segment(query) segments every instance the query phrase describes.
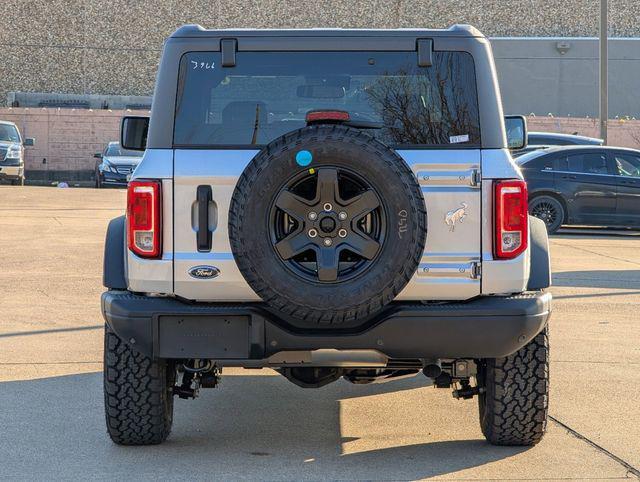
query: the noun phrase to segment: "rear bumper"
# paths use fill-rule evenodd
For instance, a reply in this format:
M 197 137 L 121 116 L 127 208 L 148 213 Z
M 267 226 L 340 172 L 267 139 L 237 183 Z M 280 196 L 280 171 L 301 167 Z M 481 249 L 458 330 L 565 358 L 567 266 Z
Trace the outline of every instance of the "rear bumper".
M 301 333 L 290 330 L 258 303 L 228 305 L 214 304 L 188 304 L 172 298 L 139 296 L 129 292 L 112 290 L 102 294 L 102 310 L 105 320 L 114 332 L 134 349 L 146 355 L 161 358 L 200 358 L 216 360 L 222 366 L 274 366 L 285 352 L 311 352 L 315 350 L 375 351 L 390 359 L 479 358 L 494 358 L 508 355 L 520 349 L 542 330 L 551 314 L 551 293 L 535 292 L 507 297 L 485 297 L 462 303 L 450 303 L 434 305 L 415 303 L 394 303 L 366 328 L 357 332 L 322 331 Z

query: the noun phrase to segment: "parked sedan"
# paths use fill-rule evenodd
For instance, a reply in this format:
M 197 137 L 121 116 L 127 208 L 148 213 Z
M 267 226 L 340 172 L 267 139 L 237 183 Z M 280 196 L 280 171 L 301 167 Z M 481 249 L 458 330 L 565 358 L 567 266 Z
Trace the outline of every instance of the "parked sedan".
M 529 189 L 529 213 L 541 219 L 545 222 L 550 233 L 554 232 L 562 225 L 623 226 L 628 227 L 640 227 L 640 150 L 600 146 L 565 146 L 530 152 L 515 160 L 521 168 Z
M 99 188 L 109 185 L 127 185 L 127 177 L 130 175 L 140 162 L 143 152 L 139 151 L 133 151 L 121 148 L 119 142 L 109 142 L 103 153 L 97 153 L 93 156 L 101 161 L 96 161 L 95 173 L 96 187 Z

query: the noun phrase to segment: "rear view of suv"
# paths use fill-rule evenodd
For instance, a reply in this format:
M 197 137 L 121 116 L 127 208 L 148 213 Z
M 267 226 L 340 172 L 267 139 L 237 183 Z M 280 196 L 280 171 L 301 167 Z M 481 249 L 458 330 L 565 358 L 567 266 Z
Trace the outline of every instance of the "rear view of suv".
M 471 26 L 456 26 L 446 30 L 210 30 L 185 25 L 166 41 L 156 83 L 151 118 L 128 117 L 123 120 L 121 146 L 146 151 L 128 186 L 127 215 L 110 222 L 106 240 L 102 308 L 106 322 L 104 384 L 107 425 L 112 441 L 131 445 L 163 442 L 171 430 L 174 397 L 195 398 L 201 388 L 216 387 L 223 367 L 272 368 L 300 387 L 317 388 L 341 379 L 360 384 L 423 373 L 436 388 L 452 389 L 456 399 L 479 398 L 481 430 L 492 444 L 533 445 L 545 432 L 548 402 L 548 352 L 547 323 L 551 309 L 549 257 L 545 224 L 527 215 L 527 187 L 509 154 L 495 69 L 488 41 Z M 509 145 L 521 148 L 527 132 L 521 118 L 520 138 Z

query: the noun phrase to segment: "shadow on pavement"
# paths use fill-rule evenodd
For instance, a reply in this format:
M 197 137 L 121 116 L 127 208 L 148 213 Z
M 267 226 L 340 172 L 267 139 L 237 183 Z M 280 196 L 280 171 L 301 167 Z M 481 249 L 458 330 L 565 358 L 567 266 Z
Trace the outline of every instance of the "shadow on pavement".
M 295 386 L 278 376 L 225 376 L 219 389 L 205 390 L 197 401 L 177 400 L 173 433 L 164 445 L 145 447 L 120 447 L 111 443 L 106 433 L 103 416 L 101 372 L 36 380 L 0 383 L 0 426 L 3 432 L 0 438 L 0 458 L 4 467 L 2 477 L 57 478 L 118 478 L 163 479 L 171 478 L 224 479 L 414 479 L 450 473 L 510 457 L 522 452 L 524 448 L 492 447 L 482 440 L 437 441 L 373 449 L 369 443 L 379 445 L 386 440 L 402 440 L 403 434 L 385 435 L 382 441 L 374 436 L 360 445 L 363 449 L 352 454 L 360 438 L 341 436 L 341 400 L 422 388 L 426 382 L 419 378 L 363 387 L 341 381 L 318 390 L 305 390 Z M 424 403 L 409 407 L 392 404 L 390 417 L 410 417 L 402 430 L 412 427 L 411 419 L 425 428 L 437 424 L 444 415 L 440 411 L 431 409 Z M 377 422 L 368 418 L 366 414 L 359 414 L 365 427 L 358 426 L 359 431 Z M 446 431 L 456 438 L 456 425 Z M 419 433 L 421 440 L 429 439 L 428 434 Z
M 104 329 L 104 323 L 99 325 L 84 326 L 78 327 L 60 328 L 56 328 L 44 330 L 38 330 L 18 332 L 0 333 L 0 338 L 11 337 L 20 337 L 25 336 L 47 334 L 63 332 L 71 332 Z
M 640 270 L 592 270 L 588 271 L 569 271 L 553 273 L 553 286 L 591 288 L 631 289 L 640 289 Z M 611 294 L 604 294 L 603 295 L 608 296 Z
M 636 229 L 597 228 L 583 227 L 563 227 L 550 237 L 553 239 L 574 239 L 578 237 L 588 238 L 591 237 L 599 239 L 619 239 L 627 237 L 640 237 L 640 230 Z

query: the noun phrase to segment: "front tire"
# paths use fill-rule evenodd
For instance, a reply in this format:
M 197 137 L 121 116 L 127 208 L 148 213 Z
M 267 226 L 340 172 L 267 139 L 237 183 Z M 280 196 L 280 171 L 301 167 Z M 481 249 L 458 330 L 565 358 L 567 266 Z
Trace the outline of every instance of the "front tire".
M 109 327 L 105 325 L 104 350 L 104 393 L 106 424 L 109 435 L 113 442 L 120 445 L 146 445 L 162 443 L 170 434 L 173 418 L 173 396 L 171 391 L 175 381 L 175 371 L 172 365 L 163 360 L 152 359 L 134 351 L 113 332 Z
M 95 177 L 95 187 L 99 189 L 103 187 L 102 186 L 101 176 L 98 170 L 96 170 Z
M 480 426 L 487 440 L 494 445 L 517 446 L 531 446 L 537 444 L 542 438 L 546 430 L 548 411 L 549 389 L 549 356 L 548 327 L 545 327 L 534 339 L 514 354 L 503 358 L 483 360 L 479 367 L 478 383 L 485 391 L 479 395 Z
M 540 195 L 532 199 L 529 203 L 529 212 L 531 215 L 540 219 L 544 222 L 547 228 L 547 232 L 551 234 L 555 233 L 561 226 L 565 219 L 566 213 L 564 207 L 560 201 L 554 197 L 547 195 Z

